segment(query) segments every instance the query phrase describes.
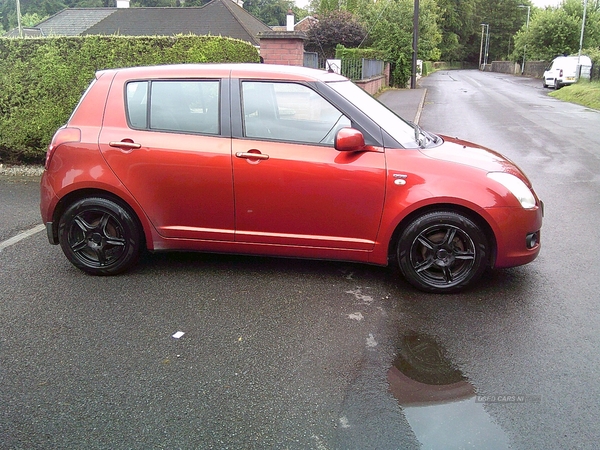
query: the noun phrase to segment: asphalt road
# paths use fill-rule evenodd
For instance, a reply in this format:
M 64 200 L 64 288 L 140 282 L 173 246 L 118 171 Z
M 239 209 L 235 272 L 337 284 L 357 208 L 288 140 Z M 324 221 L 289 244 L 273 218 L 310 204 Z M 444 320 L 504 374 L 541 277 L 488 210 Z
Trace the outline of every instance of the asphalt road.
M 0 250 L 0 448 L 275 448 L 352 449 L 472 448 L 596 448 L 598 440 L 600 349 L 598 302 L 600 283 L 596 259 L 600 213 L 600 113 L 548 98 L 537 80 L 473 71 L 438 72 L 421 81 L 427 93 L 419 123 L 427 129 L 469 139 L 505 153 L 527 172 L 546 205 L 542 254 L 533 264 L 487 274 L 480 284 L 466 293 L 449 296 L 427 295 L 413 290 L 390 269 L 343 263 L 193 254 L 147 255 L 133 271 L 117 278 L 88 277 L 71 266 L 57 247 L 48 245 L 43 231 Z M 37 182 L 0 178 L 0 241 L 38 224 Z M 424 398 L 438 398 L 436 405 L 422 406 Z M 178 339 L 171 336 L 178 331 L 186 333 Z

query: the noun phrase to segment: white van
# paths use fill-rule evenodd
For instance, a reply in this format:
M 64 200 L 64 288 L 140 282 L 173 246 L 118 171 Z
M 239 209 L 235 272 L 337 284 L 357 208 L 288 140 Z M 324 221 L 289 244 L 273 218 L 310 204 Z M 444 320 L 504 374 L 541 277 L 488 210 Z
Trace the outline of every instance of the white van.
M 562 56 L 556 57 L 546 69 L 543 76 L 543 88 L 550 87 L 555 89 L 575 83 L 578 79 L 579 75 L 583 78 L 590 78 L 592 64 L 591 59 L 587 56 Z M 578 70 L 578 66 L 581 66 L 581 71 Z

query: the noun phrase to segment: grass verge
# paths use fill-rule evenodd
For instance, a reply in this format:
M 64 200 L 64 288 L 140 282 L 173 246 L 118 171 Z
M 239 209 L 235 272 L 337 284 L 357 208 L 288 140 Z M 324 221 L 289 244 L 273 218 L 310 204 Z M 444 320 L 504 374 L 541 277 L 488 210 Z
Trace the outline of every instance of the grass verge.
M 557 91 L 548 94 L 560 100 L 579 104 L 593 109 L 600 110 L 600 82 L 581 81 L 573 85 L 564 87 Z

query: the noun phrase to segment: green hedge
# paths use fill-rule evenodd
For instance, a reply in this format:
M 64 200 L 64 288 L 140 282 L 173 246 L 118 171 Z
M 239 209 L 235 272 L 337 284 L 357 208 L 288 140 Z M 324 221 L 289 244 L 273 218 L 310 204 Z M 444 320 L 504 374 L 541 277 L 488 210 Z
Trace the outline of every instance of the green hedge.
M 335 59 L 340 59 L 363 59 L 361 58 L 370 59 L 385 60 L 385 53 L 381 51 L 373 49 L 366 48 L 347 48 L 340 44 L 339 43 L 336 47 Z
M 433 62 L 429 61 L 423 61 L 422 71 L 421 75 L 424 77 L 434 72 L 433 66 Z
M 97 70 L 124 67 L 177 63 L 222 62 L 259 62 L 258 50 L 247 42 L 228 38 L 205 36 L 182 35 L 173 37 L 139 37 L 105 36 L 63 37 L 24 39 L 0 38 L 0 163 L 42 163 L 49 143 L 56 129 L 64 124 Z

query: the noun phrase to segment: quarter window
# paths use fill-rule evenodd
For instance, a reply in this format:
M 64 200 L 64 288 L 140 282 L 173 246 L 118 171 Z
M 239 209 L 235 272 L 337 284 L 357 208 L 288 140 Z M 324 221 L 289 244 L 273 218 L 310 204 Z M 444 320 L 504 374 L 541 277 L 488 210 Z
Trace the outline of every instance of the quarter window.
M 332 145 L 338 130 L 342 128 L 351 126 L 350 120 L 326 100 L 314 91 L 306 86 L 294 83 L 250 82 L 243 82 L 242 87 L 244 122 L 244 132 L 246 137 L 273 140 Z
M 186 81 L 154 81 L 132 82 L 127 84 L 127 108 L 129 124 L 134 128 L 141 128 L 162 131 L 170 131 L 187 133 L 220 134 L 219 119 L 219 81 L 208 80 Z M 148 108 L 148 99 L 150 99 L 150 105 Z

